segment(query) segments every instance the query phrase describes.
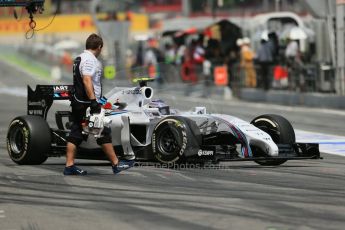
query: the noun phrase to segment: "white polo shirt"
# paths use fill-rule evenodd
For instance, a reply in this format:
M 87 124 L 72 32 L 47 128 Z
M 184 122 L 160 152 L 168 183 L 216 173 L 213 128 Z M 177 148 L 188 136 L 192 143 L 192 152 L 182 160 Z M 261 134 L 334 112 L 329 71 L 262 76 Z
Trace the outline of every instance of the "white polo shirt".
M 87 75 L 92 77 L 92 81 L 94 90 L 95 96 L 98 102 L 100 100 L 102 92 L 101 80 L 102 72 L 102 66 L 101 62 L 97 59 L 93 53 L 87 50 L 83 50 L 85 51 L 80 55 L 81 59 L 79 69 L 82 76 Z

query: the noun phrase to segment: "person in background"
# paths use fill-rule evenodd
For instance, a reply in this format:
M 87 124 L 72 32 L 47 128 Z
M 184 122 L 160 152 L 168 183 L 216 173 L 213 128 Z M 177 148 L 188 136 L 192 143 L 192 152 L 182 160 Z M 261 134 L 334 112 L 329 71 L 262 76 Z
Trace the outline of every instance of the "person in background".
M 298 86 L 302 91 L 304 83 L 304 78 L 302 74 L 301 75 L 302 64 L 303 66 L 302 61 L 300 57 L 299 48 L 298 42 L 295 40 L 289 38 L 287 46 L 285 52 L 285 56 L 288 68 L 288 73 L 289 71 L 288 77 L 289 85 L 290 89 L 294 89 Z
M 135 63 L 134 66 L 139 67 L 143 66 L 144 62 L 144 43 L 143 41 L 139 41 L 136 53 Z
M 151 38 L 149 39 L 148 40 L 148 47 L 145 52 L 144 57 L 144 66 L 146 66 L 148 70 L 149 77 L 157 79 L 156 80 L 159 85 L 163 83 L 163 81 L 162 77 L 160 73 L 159 66 L 160 63 L 164 63 L 164 55 L 158 47 L 158 42 L 155 38 Z
M 263 85 L 263 87 L 265 91 L 269 90 L 271 84 L 270 69 L 271 66 L 273 61 L 273 57 L 271 47 L 269 41 L 268 43 L 268 38 L 267 34 L 263 34 L 261 38 L 261 45 L 258 50 L 256 58 L 258 63 L 260 66 L 261 78 Z
M 246 38 L 243 38 L 241 48 L 241 61 L 240 65 L 244 70 L 246 87 L 248 87 L 255 88 L 257 84 L 256 75 L 254 64 L 254 60 L 255 54 L 250 47 L 250 40 L 248 37 L 244 37 Z
M 202 97 L 207 97 L 211 95 L 211 86 L 215 76 L 214 75 L 214 71 L 217 66 L 223 66 L 225 61 L 225 59 L 220 46 L 220 42 L 218 40 L 214 39 L 209 39 L 207 45 L 205 49 L 205 54 L 204 56 L 205 58 L 203 62 L 203 69 L 204 85 L 204 89 L 202 95 Z
M 184 60 L 182 67 L 182 77 L 185 82 L 186 80 L 185 95 L 186 96 L 188 96 L 193 90 L 193 86 L 198 82 L 198 78 L 202 72 L 202 65 L 204 58 L 204 57 L 200 55 L 199 51 L 197 51 L 198 43 L 196 39 L 193 39 L 190 43 L 185 50 L 184 56 L 183 60 Z
M 193 51 L 193 59 L 195 64 L 200 65 L 202 64 L 205 58 L 205 49 L 202 47 L 201 42 L 199 39 L 197 40 L 195 40 L 191 42 L 195 42 L 194 45 L 195 47 Z
M 275 64 L 279 64 L 279 40 L 277 34 L 275 32 L 272 32 L 268 33 L 268 42 L 271 49 L 273 61 Z
M 151 38 L 146 42 L 148 43 L 148 47 L 145 51 L 143 63 L 146 66 L 152 65 L 156 65 L 158 62 L 158 58 L 156 54 L 157 45 L 157 41 L 155 39 Z
M 236 53 L 236 63 L 238 63 L 237 70 L 238 82 L 239 80 L 240 84 L 241 88 L 246 83 L 242 80 L 245 79 L 243 75 L 244 75 L 243 68 L 241 65 L 242 56 L 241 58 L 242 52 L 243 40 L 242 38 L 238 38 L 236 41 L 236 46 L 238 47 L 238 51 Z
M 239 92 L 237 91 L 240 87 L 236 84 L 238 84 L 238 80 L 236 80 L 236 75 L 237 77 L 236 71 L 237 67 L 236 65 L 238 62 L 239 58 L 239 49 L 236 43 L 236 41 L 234 45 L 233 43 L 232 46 L 222 52 L 224 52 L 224 63 L 226 64 L 228 72 L 228 88 L 234 91 L 235 92 Z
M 165 43 L 165 48 L 164 52 L 165 62 L 167 64 L 175 64 L 176 55 L 175 52 L 173 45 L 172 45 L 168 43 L 166 45 Z
M 192 41 L 192 43 L 195 42 L 194 45 L 194 47 L 192 55 L 193 55 L 192 58 L 194 64 L 196 76 L 197 77 L 196 81 L 200 80 L 203 74 L 203 63 L 205 59 L 205 50 L 202 45 L 201 43 L 200 37 L 199 39 Z
M 177 49 L 175 61 L 176 65 L 182 65 L 184 61 L 184 58 L 186 50 L 186 46 L 183 44 L 179 44 Z

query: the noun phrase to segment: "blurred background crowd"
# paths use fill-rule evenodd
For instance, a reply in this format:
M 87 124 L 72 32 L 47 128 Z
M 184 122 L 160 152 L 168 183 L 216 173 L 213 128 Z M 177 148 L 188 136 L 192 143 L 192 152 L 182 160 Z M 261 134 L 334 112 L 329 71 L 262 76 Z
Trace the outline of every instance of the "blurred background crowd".
M 339 93 L 337 81 L 337 51 L 339 52 L 337 45 L 336 9 L 338 5 L 334 1 L 322 0 L 318 1 L 278 0 L 147 0 L 140 1 L 126 0 L 121 1 L 109 0 L 46 0 L 44 14 L 36 16 L 37 28 L 32 39 L 26 39 L 24 34 L 30 31 L 25 10 L 16 8 L 0 8 L 0 41 L 2 45 L 15 47 L 19 59 L 43 64 L 51 69 L 50 73 L 58 79 L 63 75 L 70 75 L 74 58 L 84 49 L 84 41 L 88 34 L 95 32 L 100 33 L 106 42 L 102 58 L 104 66 L 104 76 L 109 79 L 120 79 L 118 72 L 124 69 L 145 66 L 149 77 L 157 78 L 159 83 L 182 82 L 190 84 L 202 84 L 206 86 L 228 86 L 235 92 L 243 87 L 267 90 L 287 90 L 301 92 L 316 92 Z M 131 72 L 127 71 L 126 78 L 133 78 Z M 164 68 L 173 68 L 177 71 L 163 71 Z M 14 10 L 20 16 L 13 20 Z

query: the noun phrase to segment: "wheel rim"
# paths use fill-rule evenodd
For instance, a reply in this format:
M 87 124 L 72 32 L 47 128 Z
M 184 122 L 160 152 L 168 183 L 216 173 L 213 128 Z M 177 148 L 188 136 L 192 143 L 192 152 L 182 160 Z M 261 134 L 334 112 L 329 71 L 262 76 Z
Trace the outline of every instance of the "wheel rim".
M 16 126 L 17 127 L 14 127 L 12 132 L 10 133 L 9 140 L 10 147 L 13 153 L 13 154 L 17 156 L 21 154 L 24 149 L 25 144 L 24 141 L 24 135 L 23 131 L 20 127 Z
M 171 129 L 171 127 L 167 127 L 162 130 L 158 140 L 158 147 L 160 152 L 165 155 L 170 155 L 174 153 L 180 149 L 180 146 L 176 137 L 178 135 L 176 130 L 175 129 Z

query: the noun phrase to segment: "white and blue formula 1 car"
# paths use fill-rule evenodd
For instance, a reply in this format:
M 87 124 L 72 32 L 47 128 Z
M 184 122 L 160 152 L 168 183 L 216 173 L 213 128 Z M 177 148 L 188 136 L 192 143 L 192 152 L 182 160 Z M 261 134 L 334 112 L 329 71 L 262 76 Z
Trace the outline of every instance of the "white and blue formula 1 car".
M 117 154 L 121 157 L 131 157 L 135 155 L 137 161 L 157 161 L 161 163 L 241 161 L 254 161 L 261 165 L 279 165 L 289 160 L 312 159 L 320 159 L 319 144 L 305 143 L 296 143 L 294 130 L 290 122 L 280 115 L 266 114 L 255 118 L 249 123 L 234 116 L 222 114 L 209 114 L 205 107 L 197 107 L 188 112 L 181 112 L 170 107 L 161 100 L 153 100 L 153 89 L 147 86 L 147 80 L 141 79 L 138 87 L 120 88 L 115 88 L 105 95 L 107 102 L 99 115 L 94 115 L 87 114 L 83 125 L 85 133 L 85 141 L 79 146 L 77 158 L 90 159 L 104 159 L 101 148 L 97 145 L 95 137 L 99 135 L 105 125 L 111 126 L 113 143 Z M 7 146 L 10 158 L 18 164 L 41 164 L 49 157 L 65 155 L 66 137 L 69 133 L 69 125 L 70 111 L 57 111 L 55 115 L 57 128 L 52 128 L 46 120 L 48 111 L 55 100 L 70 100 L 74 88 L 70 85 L 37 85 L 34 91 L 28 86 L 27 115 L 14 118 L 10 123 L 7 136 Z

